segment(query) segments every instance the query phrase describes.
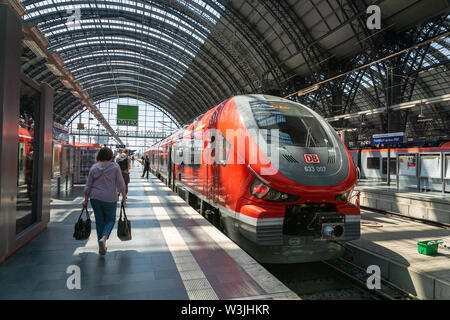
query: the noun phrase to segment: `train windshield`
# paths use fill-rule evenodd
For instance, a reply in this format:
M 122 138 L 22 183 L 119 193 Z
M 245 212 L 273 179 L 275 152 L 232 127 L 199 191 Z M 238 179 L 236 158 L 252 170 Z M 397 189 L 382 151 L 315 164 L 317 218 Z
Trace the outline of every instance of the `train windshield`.
M 332 148 L 333 144 L 332 140 L 316 117 L 305 108 L 298 104 L 286 102 L 272 101 L 259 101 L 250 103 L 253 114 L 259 129 L 263 129 L 268 130 L 268 137 L 275 138 L 272 130 L 279 129 L 279 144 L 285 146 L 289 145 L 303 147 L 325 147 Z

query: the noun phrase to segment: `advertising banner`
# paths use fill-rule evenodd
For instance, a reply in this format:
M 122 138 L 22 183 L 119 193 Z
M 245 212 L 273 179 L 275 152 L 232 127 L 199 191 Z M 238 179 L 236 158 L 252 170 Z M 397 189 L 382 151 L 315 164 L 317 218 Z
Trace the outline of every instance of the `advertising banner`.
M 117 125 L 126 126 L 138 126 L 138 106 L 121 105 L 117 105 Z

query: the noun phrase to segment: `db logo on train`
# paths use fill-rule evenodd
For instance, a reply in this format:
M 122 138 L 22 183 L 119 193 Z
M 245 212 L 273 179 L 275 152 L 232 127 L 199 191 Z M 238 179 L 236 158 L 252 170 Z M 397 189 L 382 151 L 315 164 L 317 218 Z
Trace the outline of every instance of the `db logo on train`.
M 307 164 L 319 164 L 321 163 L 318 154 L 314 153 L 304 153 L 303 156 Z

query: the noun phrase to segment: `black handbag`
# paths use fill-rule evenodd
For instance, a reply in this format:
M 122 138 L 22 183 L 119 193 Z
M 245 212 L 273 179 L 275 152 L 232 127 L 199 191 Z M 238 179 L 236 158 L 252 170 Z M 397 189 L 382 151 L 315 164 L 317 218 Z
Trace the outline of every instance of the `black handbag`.
M 76 224 L 75 224 L 73 237 L 77 240 L 85 240 L 89 238 L 91 233 L 91 222 L 87 208 L 83 207 L 82 211 Z M 85 209 L 87 218 L 84 222 L 82 216 L 82 215 Z
M 127 241 L 132 239 L 131 230 L 131 223 L 127 218 L 124 205 L 122 204 L 121 203 L 120 216 L 118 222 L 117 234 L 118 238 L 122 241 Z M 123 211 L 124 218 L 122 221 L 122 213 Z

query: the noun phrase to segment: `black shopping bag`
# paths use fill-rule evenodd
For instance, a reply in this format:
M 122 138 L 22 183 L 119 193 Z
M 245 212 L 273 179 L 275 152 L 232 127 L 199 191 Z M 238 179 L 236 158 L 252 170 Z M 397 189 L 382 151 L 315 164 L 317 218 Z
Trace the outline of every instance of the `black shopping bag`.
M 122 203 L 120 211 L 120 216 L 118 222 L 117 235 L 120 240 L 125 241 L 131 240 L 132 236 L 131 235 L 131 223 L 127 218 L 124 205 Z M 122 221 L 122 213 L 123 211 L 124 218 Z
M 87 208 L 83 207 L 82 211 L 76 224 L 75 224 L 73 237 L 77 240 L 85 240 L 89 238 L 91 233 L 91 221 L 88 212 Z M 85 209 L 87 218 L 84 222 L 82 216 L 82 215 Z

